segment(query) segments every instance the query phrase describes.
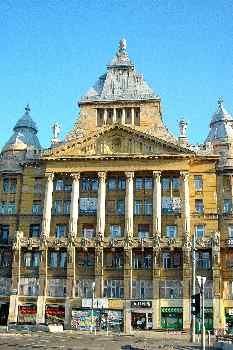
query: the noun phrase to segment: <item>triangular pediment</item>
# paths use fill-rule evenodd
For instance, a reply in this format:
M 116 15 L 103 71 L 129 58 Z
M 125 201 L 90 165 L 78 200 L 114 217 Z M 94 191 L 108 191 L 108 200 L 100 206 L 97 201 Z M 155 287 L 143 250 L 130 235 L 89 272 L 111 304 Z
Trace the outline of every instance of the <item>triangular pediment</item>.
M 174 143 L 169 142 L 138 130 L 128 126 L 116 124 L 102 128 L 84 138 L 73 140 L 45 152 L 44 155 L 47 158 L 63 158 L 63 157 L 67 158 L 94 156 L 100 156 L 109 155 L 113 156 L 148 155 L 154 156 L 165 155 L 171 155 L 192 154 L 193 152 L 187 148 Z

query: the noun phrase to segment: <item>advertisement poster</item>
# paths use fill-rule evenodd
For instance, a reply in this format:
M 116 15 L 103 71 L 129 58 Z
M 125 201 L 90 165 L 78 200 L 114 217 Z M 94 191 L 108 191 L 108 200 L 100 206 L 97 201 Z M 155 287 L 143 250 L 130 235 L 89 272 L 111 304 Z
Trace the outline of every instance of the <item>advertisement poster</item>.
M 47 324 L 64 324 L 65 314 L 65 307 L 61 305 L 46 305 L 45 314 L 46 325 Z
M 35 324 L 36 322 L 37 307 L 36 304 L 26 304 L 24 305 L 19 305 L 18 310 L 18 323 L 31 324 Z

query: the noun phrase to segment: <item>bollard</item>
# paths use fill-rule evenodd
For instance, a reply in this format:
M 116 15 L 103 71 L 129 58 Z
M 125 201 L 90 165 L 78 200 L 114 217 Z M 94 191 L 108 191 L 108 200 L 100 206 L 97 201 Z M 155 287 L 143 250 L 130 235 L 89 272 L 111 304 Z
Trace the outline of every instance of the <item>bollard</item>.
M 210 331 L 208 331 L 208 346 L 210 349 L 211 342 Z

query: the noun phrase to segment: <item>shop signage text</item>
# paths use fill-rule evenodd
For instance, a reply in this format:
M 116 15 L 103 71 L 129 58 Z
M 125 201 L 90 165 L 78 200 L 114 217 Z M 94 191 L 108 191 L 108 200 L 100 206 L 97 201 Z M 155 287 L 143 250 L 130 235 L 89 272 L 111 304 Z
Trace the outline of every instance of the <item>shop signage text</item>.
M 108 307 L 108 299 L 106 298 L 94 298 L 92 301 L 92 298 L 86 298 L 82 299 L 82 307 L 86 308 L 101 309 L 107 309 Z
M 139 300 L 137 301 L 131 301 L 131 308 L 151 308 L 152 306 L 152 301 L 149 301 Z

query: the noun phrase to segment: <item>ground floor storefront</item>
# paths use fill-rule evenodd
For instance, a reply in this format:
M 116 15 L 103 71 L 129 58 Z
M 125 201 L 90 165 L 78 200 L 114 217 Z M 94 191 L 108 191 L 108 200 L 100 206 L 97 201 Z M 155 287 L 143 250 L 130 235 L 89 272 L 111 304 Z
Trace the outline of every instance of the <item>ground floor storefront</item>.
M 9 310 L 9 302 L 0 302 L 0 326 L 3 326 L 7 325 Z

